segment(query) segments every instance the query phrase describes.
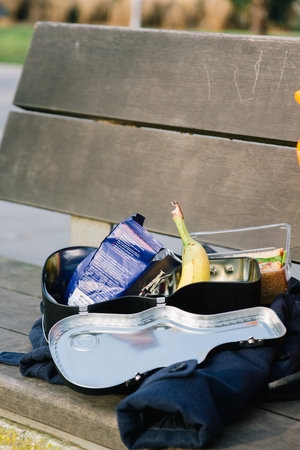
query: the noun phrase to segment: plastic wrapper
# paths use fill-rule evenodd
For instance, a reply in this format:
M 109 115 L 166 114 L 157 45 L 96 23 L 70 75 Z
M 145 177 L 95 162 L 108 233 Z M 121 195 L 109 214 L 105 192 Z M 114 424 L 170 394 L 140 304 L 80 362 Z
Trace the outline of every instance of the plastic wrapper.
M 65 296 L 65 300 L 68 305 L 77 305 L 82 306 L 109 300 L 121 296 L 140 277 L 142 273 L 148 269 L 152 261 L 163 246 L 163 245 L 142 226 L 144 218 L 140 214 L 127 219 L 116 226 L 110 234 L 106 237 L 97 250 L 93 252 L 79 264 L 70 281 Z

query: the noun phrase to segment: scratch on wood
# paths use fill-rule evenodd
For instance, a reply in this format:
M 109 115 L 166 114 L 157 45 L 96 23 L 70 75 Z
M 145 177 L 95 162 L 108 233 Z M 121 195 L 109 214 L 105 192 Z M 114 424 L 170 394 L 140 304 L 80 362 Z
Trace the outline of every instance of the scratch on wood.
M 283 76 L 284 72 L 287 59 L 287 56 L 288 52 L 286 49 L 284 61 L 281 72 L 279 82 L 277 88 L 277 92 L 279 91 Z
M 207 65 L 204 62 L 203 65 L 204 66 L 207 78 L 208 88 L 208 101 L 212 100 L 211 99 L 211 86 L 209 72 Z
M 254 95 L 255 90 L 259 74 L 261 61 L 262 61 L 262 50 L 261 50 L 259 58 L 257 62 L 256 62 L 254 66 L 255 74 L 255 79 L 254 84 L 252 90 L 252 94 Z
M 242 97 L 239 87 L 237 78 L 237 74 L 239 70 L 239 67 L 235 65 L 233 66 L 235 67 L 234 74 L 234 80 L 236 88 L 238 93 L 239 99 L 241 104 L 245 104 L 245 103 L 254 99 L 255 97 L 253 95 L 244 99 Z M 253 88 L 252 90 L 252 95 L 253 93 Z
M 235 67 L 234 74 L 234 80 L 235 84 L 238 94 L 240 101 L 241 104 L 243 104 L 243 102 L 239 88 L 237 80 L 237 73 L 239 69 L 238 66 L 233 66 Z
M 288 50 L 286 50 L 284 59 L 281 72 L 280 74 L 280 78 L 277 87 L 277 93 L 278 93 L 281 86 L 283 79 L 287 88 L 288 88 L 288 83 L 284 74 L 286 67 L 296 68 L 295 67 L 295 66 L 292 62 L 288 60 Z
M 273 93 L 273 75 L 269 64 L 267 67 L 270 77 L 271 81 L 270 85 L 272 93 Z
M 269 207 L 274 210 L 280 213 L 284 212 L 270 203 L 267 203 L 266 206 Z
M 239 70 L 239 66 L 234 65 L 235 68 L 234 73 L 234 80 L 236 88 L 238 93 L 239 99 L 241 104 L 244 104 L 245 102 L 253 100 L 255 97 L 255 91 L 258 79 L 259 78 L 260 68 L 262 60 L 262 55 L 263 51 L 261 49 L 260 53 L 259 58 L 254 65 L 255 77 L 255 78 L 251 92 L 251 96 L 245 99 L 243 99 L 240 91 L 237 78 L 237 74 Z

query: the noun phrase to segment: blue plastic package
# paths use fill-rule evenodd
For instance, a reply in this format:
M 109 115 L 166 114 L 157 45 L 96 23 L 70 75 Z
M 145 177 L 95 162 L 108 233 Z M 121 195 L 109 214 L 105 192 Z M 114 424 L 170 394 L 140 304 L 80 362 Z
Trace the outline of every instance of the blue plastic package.
M 104 301 L 119 297 L 126 291 L 149 266 L 152 260 L 163 246 L 160 242 L 151 235 L 137 220 L 140 221 L 142 216 L 138 215 L 138 219 L 134 217 L 129 218 L 117 225 L 101 244 L 99 248 L 82 261 L 75 271 L 69 283 L 65 296 L 66 303 L 71 306 L 76 305 L 81 306 Z

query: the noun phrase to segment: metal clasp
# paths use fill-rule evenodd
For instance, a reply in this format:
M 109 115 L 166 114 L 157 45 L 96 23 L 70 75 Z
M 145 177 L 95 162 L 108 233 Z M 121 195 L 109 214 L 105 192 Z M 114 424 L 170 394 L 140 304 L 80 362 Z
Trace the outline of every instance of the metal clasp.
M 82 315 L 88 315 L 88 305 L 80 305 L 79 308 L 79 314 Z
M 239 341 L 239 345 L 242 347 L 255 347 L 260 346 L 264 344 L 264 340 L 262 339 L 256 339 L 252 336 L 248 338 L 248 340 L 243 341 Z
M 157 299 L 156 297 L 157 307 L 162 307 L 166 306 L 165 299 L 165 297 L 157 297 Z

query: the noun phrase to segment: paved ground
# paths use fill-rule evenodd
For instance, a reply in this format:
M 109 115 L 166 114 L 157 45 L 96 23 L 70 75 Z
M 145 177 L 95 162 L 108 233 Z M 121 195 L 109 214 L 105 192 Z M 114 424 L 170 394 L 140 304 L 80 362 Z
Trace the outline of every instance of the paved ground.
M 1 136 L 5 123 L 8 110 L 14 108 L 11 107 L 15 91 L 21 71 L 21 66 L 16 65 L 4 64 L 0 64 L 0 136 Z
M 26 206 L 5 202 L 0 200 L 0 255 L 11 258 L 39 265 L 42 265 L 46 258 L 51 252 L 68 245 L 69 241 L 69 226 L 70 220 L 69 216 Z M 21 66 L 14 65 L 0 64 L 0 139 L 1 139 L 7 117 L 9 110 L 16 109 L 12 104 L 14 95 L 21 72 Z

